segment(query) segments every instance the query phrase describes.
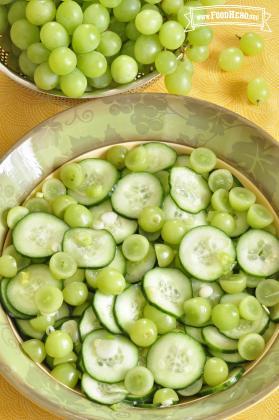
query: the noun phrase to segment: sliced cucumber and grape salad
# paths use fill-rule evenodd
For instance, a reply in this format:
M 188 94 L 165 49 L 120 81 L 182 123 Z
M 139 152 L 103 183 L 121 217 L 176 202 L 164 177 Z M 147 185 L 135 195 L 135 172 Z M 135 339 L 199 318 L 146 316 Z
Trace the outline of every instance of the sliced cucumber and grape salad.
M 113 405 L 121 402 L 138 407 L 163 407 L 178 403 L 187 397 L 207 395 L 224 390 L 236 383 L 245 371 L 245 364 L 260 357 L 279 320 L 279 245 L 273 213 L 257 201 L 256 195 L 238 182 L 228 169 L 221 169 L 213 152 L 205 148 L 194 149 L 190 155 L 177 155 L 175 148 L 163 143 L 150 142 L 130 148 L 123 145 L 112 146 L 102 158 L 90 158 L 66 164 L 51 177 L 45 180 L 37 191 L 21 205 L 10 209 L 7 214 L 7 224 L 12 233 L 0 259 L 0 303 L 13 320 L 23 340 L 22 349 L 35 362 L 46 363 L 53 377 L 69 387 L 80 389 L 89 399 L 102 404 Z

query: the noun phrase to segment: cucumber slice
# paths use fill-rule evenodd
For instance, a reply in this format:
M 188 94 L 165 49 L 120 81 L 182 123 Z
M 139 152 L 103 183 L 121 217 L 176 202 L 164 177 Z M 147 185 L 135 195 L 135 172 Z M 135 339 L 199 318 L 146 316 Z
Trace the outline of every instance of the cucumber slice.
M 128 371 L 137 365 L 138 361 L 138 349 L 128 338 L 118 335 L 113 335 L 104 330 L 96 330 L 87 335 L 82 346 L 82 354 L 85 370 L 93 378 L 100 381 L 108 383 L 113 383 L 122 381 Z
M 242 269 L 249 274 L 261 277 L 267 277 L 279 271 L 279 242 L 277 238 L 271 234 L 262 230 L 252 229 L 242 235 L 237 244 L 236 250 L 238 262 Z
M 86 371 L 84 367 L 83 358 L 82 360 L 81 352 L 78 357 L 77 366 L 79 370 L 83 373 L 86 373 Z
M 202 176 L 197 174 L 190 169 L 185 167 L 175 167 L 171 169 L 170 178 L 170 185 L 171 187 L 170 194 L 173 199 L 180 208 L 191 213 L 197 213 L 207 208 L 210 202 L 211 194 L 210 190 L 206 181 Z
M 7 289 L 8 283 L 12 280 L 10 279 L 3 278 L 0 282 L 0 301 L 4 309 L 6 310 L 10 317 L 20 319 L 26 320 L 32 318 L 32 316 L 26 315 L 20 312 L 15 308 L 13 307 L 7 298 Z
M 230 338 L 233 339 L 238 339 L 242 336 L 251 333 L 256 333 L 261 334 L 265 331 L 268 326 L 269 322 L 269 318 L 265 310 L 263 308 L 262 310 L 262 316 L 258 319 L 254 321 L 247 321 L 249 320 L 240 319 L 240 322 L 238 326 L 230 330 L 222 331 L 222 332 L 225 336 Z
M 33 316 L 38 315 L 38 310 L 34 298 L 37 291 L 42 285 L 49 285 L 62 289 L 62 282 L 55 279 L 46 265 L 38 264 L 36 265 L 31 265 L 17 274 L 17 276 L 10 280 L 7 286 L 6 295 L 9 302 L 16 310 L 26 315 Z
M 156 268 L 149 271 L 145 276 L 143 282 L 143 289 L 148 301 L 159 309 L 174 316 L 179 317 L 184 313 L 183 306 L 184 301 L 192 297 L 192 290 L 190 281 L 180 270 L 169 268 Z
M 270 319 L 274 322 L 279 322 L 279 303 L 277 303 L 277 304 L 270 308 Z
M 111 191 L 119 176 L 119 175 L 116 169 L 112 164 L 107 161 L 100 159 L 87 159 L 80 162 L 79 163 L 83 171 L 85 178 L 82 185 L 78 189 L 78 191 L 68 190 L 68 194 L 71 196 L 79 203 L 87 206 L 96 204 L 104 200 Z M 87 189 L 95 184 L 102 186 L 102 194 L 98 195 L 98 197 L 91 196 L 87 193 Z
M 190 337 L 194 339 L 200 343 L 205 345 L 206 343 L 204 339 L 203 338 L 202 332 L 202 328 L 194 327 L 185 325 L 185 331 Z
M 117 246 L 116 251 L 114 258 L 108 266 L 109 267 L 114 269 L 118 271 L 122 274 L 124 275 L 126 271 L 126 261 L 123 255 L 122 251 L 120 247 L 118 247 Z
M 62 305 L 59 309 L 55 314 L 55 319 L 56 321 L 60 320 L 64 318 L 69 318 L 70 316 L 70 310 L 68 306 L 64 301 Z
M 100 382 L 95 380 L 87 374 L 85 372 L 82 377 L 81 384 L 82 389 L 87 396 L 92 400 L 98 403 L 109 405 L 118 403 L 122 401 L 127 396 L 128 392 L 125 388 L 123 383 L 115 384 L 109 384 Z
M 111 233 L 114 239 L 117 244 L 121 243 L 129 236 L 136 232 L 138 226 L 136 221 L 127 219 L 121 216 L 114 212 L 111 205 L 109 199 L 100 205 L 89 208 L 93 216 L 93 223 L 92 227 L 95 229 L 104 229 Z
M 70 316 L 66 316 L 68 317 L 64 317 L 55 321 L 54 326 L 55 329 L 57 329 L 61 327 L 61 325 L 67 321 L 71 320 Z
M 201 377 L 192 384 L 185 388 L 177 390 L 178 394 L 182 396 L 187 397 L 192 396 L 196 394 L 201 390 L 203 383 L 203 378 Z
M 162 170 L 166 169 L 174 165 L 177 157 L 176 151 L 167 145 L 162 143 L 151 142 L 153 143 L 148 143 L 143 146 L 146 152 L 147 156 L 147 166 L 146 171 L 152 173 L 158 172 Z
M 240 292 L 242 293 L 229 294 L 225 294 L 225 295 L 221 297 L 220 303 L 224 304 L 229 303 L 238 306 L 243 299 L 251 295 L 245 292 Z
M 117 325 L 114 316 L 113 310 L 115 302 L 115 296 L 111 295 L 106 295 L 98 291 L 94 294 L 93 303 L 93 307 L 98 318 L 100 322 L 105 328 L 111 332 L 116 334 L 122 332 Z
M 199 393 L 200 396 L 207 395 L 223 391 L 229 388 L 236 383 L 237 383 L 245 371 L 245 369 L 241 367 L 240 367 L 233 369 L 230 373 L 228 379 L 222 383 L 214 387 L 207 386 L 203 387 Z
M 15 320 L 16 325 L 20 332 L 23 337 L 29 337 L 35 339 L 42 340 L 44 336 L 44 334 L 43 332 L 39 332 L 32 327 L 29 321 L 30 320 L 24 320 L 19 319 Z
M 225 335 L 221 334 L 217 328 L 213 326 L 208 326 L 204 328 L 203 329 L 202 333 L 205 341 L 209 347 L 222 352 L 231 352 L 236 351 L 238 347 L 237 346 L 238 344 L 237 340 L 234 340 L 225 336 Z
M 110 199 L 108 199 L 98 204 L 93 206 L 88 209 L 91 211 L 93 220 L 92 226 L 95 230 L 96 229 L 100 228 L 100 224 L 103 224 L 102 218 L 103 214 L 113 211 Z
M 63 245 L 63 251 L 69 254 L 76 262 L 79 268 L 100 268 L 109 264 L 115 256 L 116 248 L 115 242 L 110 233 L 104 230 L 96 230 L 88 228 L 74 228 L 68 230 L 64 236 Z
M 81 339 L 82 340 L 84 340 L 85 336 L 95 330 L 100 329 L 102 328 L 100 323 L 94 312 L 92 307 L 88 307 L 83 314 L 83 315 L 79 324 L 79 331 Z
M 191 230 L 193 228 L 198 226 L 207 225 L 206 215 L 205 210 L 195 214 L 184 211 L 179 208 L 169 194 L 164 200 L 162 207 L 165 216 L 165 220 L 184 220 L 187 231 Z
M 128 287 L 125 291 L 116 297 L 114 308 L 114 313 L 118 324 L 123 331 L 129 332 L 129 328 L 132 323 L 137 320 L 141 318 L 143 313 L 143 309 L 146 303 L 146 301 L 139 285 L 133 285 Z
M 125 278 L 127 282 L 131 283 L 135 283 L 141 281 L 144 276 L 147 272 L 153 268 L 156 262 L 156 256 L 155 252 L 154 247 L 150 244 L 148 252 L 144 259 L 138 262 L 135 262 L 127 261 L 126 268 L 126 274 Z
M 273 321 L 275 322 L 270 321 L 267 328 L 262 335 L 266 343 L 270 340 L 275 332 L 276 332 L 277 328 L 277 322 L 279 321 Z
M 185 269 L 195 277 L 201 280 L 208 281 L 213 281 L 217 279 L 232 268 L 235 261 L 235 251 L 232 240 L 223 232 L 216 228 L 209 226 L 201 226 L 193 229 L 186 234 L 180 244 L 179 253 L 180 260 Z
M 152 390 L 147 394 L 144 396 L 140 396 L 132 394 L 128 394 L 124 399 L 130 402 L 132 401 L 136 404 L 134 405 L 146 403 L 151 403 L 153 399 L 153 396 L 158 387 L 154 386 L 153 386 Z
M 151 174 L 142 172 L 143 173 L 135 173 L 129 174 L 124 177 L 117 183 L 111 198 L 112 205 L 115 211 L 121 215 L 125 216 L 132 219 L 137 219 L 141 211 L 148 206 L 160 206 L 163 195 L 163 191 L 159 180 Z
M 261 281 L 265 280 L 265 278 L 263 277 L 258 277 L 249 275 L 246 273 L 245 272 L 246 278 L 246 287 L 249 288 L 256 288 Z
M 70 320 L 67 320 L 61 324 L 60 329 L 61 330 L 65 332 L 71 337 L 73 342 L 75 346 L 79 344 L 80 343 L 79 326 L 77 320 L 73 319 L 68 319 Z
M 202 374 L 206 358 L 204 351 L 201 345 L 190 337 L 182 333 L 174 333 L 170 332 L 160 337 L 151 347 L 148 353 L 147 360 L 147 368 L 152 372 L 156 383 L 164 387 L 168 387 L 174 389 L 179 389 L 184 388 L 196 381 Z
M 210 354 L 215 357 L 220 358 L 226 362 L 229 363 L 233 364 L 237 364 L 245 362 L 248 362 L 242 358 L 238 352 L 226 353 L 212 349 L 209 349 Z
M 67 224 L 57 217 L 47 213 L 38 212 L 29 214 L 19 221 L 12 232 L 14 246 L 19 253 L 25 256 L 33 258 L 39 258 L 48 257 L 61 250 L 63 238 L 65 233 L 69 228 Z

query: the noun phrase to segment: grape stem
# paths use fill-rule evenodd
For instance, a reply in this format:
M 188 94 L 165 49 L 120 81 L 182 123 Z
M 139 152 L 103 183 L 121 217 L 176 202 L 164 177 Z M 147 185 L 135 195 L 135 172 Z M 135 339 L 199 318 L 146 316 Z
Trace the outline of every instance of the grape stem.
M 236 34 L 235 35 L 240 41 L 242 37 Z

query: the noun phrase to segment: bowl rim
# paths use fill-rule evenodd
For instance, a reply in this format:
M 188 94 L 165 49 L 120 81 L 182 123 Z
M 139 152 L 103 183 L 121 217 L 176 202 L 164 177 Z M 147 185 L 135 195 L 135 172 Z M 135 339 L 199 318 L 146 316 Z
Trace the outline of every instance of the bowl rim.
M 254 405 L 258 402 L 262 400 L 277 389 L 279 386 L 279 380 L 271 384 L 261 391 L 255 396 L 252 395 L 249 399 L 238 406 L 227 409 L 221 413 L 213 416 L 208 417 L 208 420 L 228 418 Z M 220 111 L 227 113 L 225 114 L 235 116 L 238 120 L 243 122 L 246 126 L 256 128 L 258 132 L 268 139 L 273 144 L 277 147 L 279 147 L 279 142 L 263 129 L 247 119 L 236 113 L 223 107 L 207 101 L 189 97 L 187 98 L 189 102 L 194 102 L 198 104 L 209 105 Z M 71 113 L 73 108 L 80 108 L 86 104 L 83 102 L 60 112 L 43 121 L 24 134 L 0 159 L 0 166 L 9 155 L 29 138 L 35 130 L 47 124 L 61 114 Z M 4 378 L 14 387 L 19 390 L 20 393 L 24 395 L 30 400 L 47 410 L 44 398 L 39 396 L 33 399 L 28 393 L 15 379 L 12 374 L 8 375 L 3 374 Z M 169 97 L 169 94 L 159 93 L 154 94 L 150 93 L 136 93 L 132 96 L 140 98 L 144 96 L 151 95 L 157 97 Z M 131 96 L 131 94 L 121 95 L 114 96 L 113 100 L 117 99 L 117 97 L 125 97 Z M 57 410 L 55 411 L 60 413 L 61 409 L 54 404 L 51 405 Z M 82 418 L 72 414 L 71 418 Z M 177 95 L 170 95 L 176 97 L 180 97 Z M 98 101 L 102 101 L 101 97 Z M 49 400 L 47 404 L 51 404 Z M 94 103 L 92 102 L 92 107 Z
M 133 95 L 133 97 L 138 98 L 146 95 L 150 96 L 159 97 L 168 97 L 185 98 L 191 102 L 195 102 L 202 105 L 211 106 L 232 116 L 243 122 L 245 125 L 255 129 L 260 132 L 260 134 L 267 138 L 274 146 L 279 147 L 279 137 L 278 140 L 275 138 L 263 128 L 259 126 L 254 122 L 236 112 L 226 108 L 222 106 L 206 100 L 189 96 L 183 97 L 185 96 L 171 94 L 160 92 L 152 93 L 154 92 L 141 92 L 131 93 L 128 92 L 124 93 L 119 93 L 113 96 L 114 100 L 117 100 L 117 98 L 126 97 Z M 0 166 L 6 158 L 32 135 L 32 132 L 42 127 L 58 117 L 62 114 L 66 114 L 67 112 L 71 112 L 74 108 L 78 108 L 84 106 L 86 102 L 88 106 L 91 101 L 93 105 L 97 101 L 102 100 L 102 96 L 98 98 L 93 98 L 85 102 L 81 102 L 73 105 L 66 109 L 60 111 L 44 120 L 27 131 L 0 157 Z M 70 97 L 68 100 L 72 100 Z

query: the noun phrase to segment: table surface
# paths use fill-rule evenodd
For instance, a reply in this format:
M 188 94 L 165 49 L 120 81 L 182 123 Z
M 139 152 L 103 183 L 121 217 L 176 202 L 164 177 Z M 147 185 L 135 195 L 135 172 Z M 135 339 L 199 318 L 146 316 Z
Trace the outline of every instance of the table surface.
M 226 73 L 219 70 L 217 64 L 218 52 L 225 47 L 238 45 L 238 41 L 235 35 L 240 35 L 250 30 L 248 28 L 232 26 L 215 28 L 215 39 L 212 44 L 210 58 L 204 63 L 195 65 L 195 71 L 193 79 L 193 87 L 190 96 L 204 99 L 225 107 L 240 114 L 259 125 L 279 140 L 279 7 L 277 1 L 267 0 L 234 0 L 227 3 L 264 7 L 272 15 L 269 22 L 272 32 L 262 32 L 265 42 L 265 52 L 258 57 L 245 57 L 245 63 L 241 70 L 234 73 Z M 20 86 L 0 73 L 0 157 L 29 130 L 42 121 L 55 114 L 75 105 L 79 101 L 62 100 L 34 93 Z M 55 416 L 43 411 L 21 395 L 0 376 L 0 420 L 56 420 Z M 279 391 L 277 390 L 265 399 L 252 407 L 233 417 L 234 420 L 279 420 Z M 257 107 L 249 104 L 246 97 L 246 86 L 248 81 L 259 76 L 264 77 L 269 83 L 271 87 L 271 98 L 267 103 Z M 148 92 L 166 92 L 162 78 L 155 83 L 142 90 Z

